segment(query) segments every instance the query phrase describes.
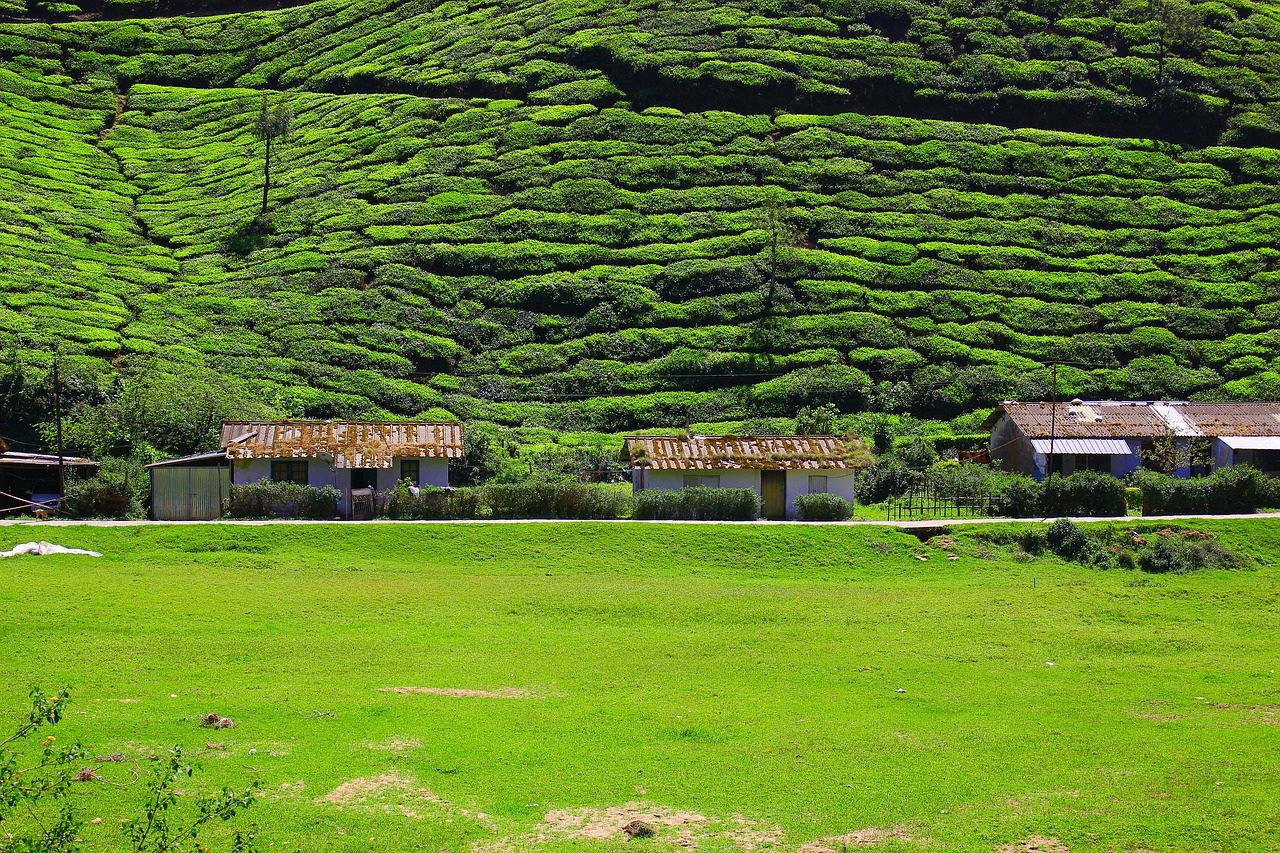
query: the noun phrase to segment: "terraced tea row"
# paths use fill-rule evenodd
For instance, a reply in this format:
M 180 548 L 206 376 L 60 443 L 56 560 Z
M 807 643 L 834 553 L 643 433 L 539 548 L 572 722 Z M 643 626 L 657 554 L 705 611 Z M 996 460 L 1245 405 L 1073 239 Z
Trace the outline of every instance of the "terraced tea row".
M 432 96 L 514 97 L 534 103 L 668 105 L 691 110 L 784 108 L 792 111 L 902 113 L 1130 135 L 1140 119 L 1142 134 L 1204 145 L 1226 129 L 1235 141 L 1275 140 L 1280 16 L 1271 2 L 1189 3 L 1173 0 L 1118 5 L 1091 0 L 1054 5 L 1031 0 L 992 0 L 969 6 L 911 0 L 858 3 L 828 0 L 820 6 L 790 2 L 679 3 L 523 2 L 357 0 L 353 3 L 328 1 L 268 14 L 85 23 L 72 26 L 12 25 L 0 29 L 0 55 L 47 72 L 64 68 L 76 76 L 107 75 L 128 83 L 351 91 L 401 91 Z M 76 13 L 75 4 L 4 0 L 0 14 L 56 19 Z M 83 8 L 95 14 L 121 9 L 155 15 L 153 4 L 94 0 Z M 166 3 L 160 14 L 203 10 L 204 3 Z
M 179 90 L 135 85 L 118 117 L 107 92 L 6 75 L 14 104 L 54 98 L 76 123 L 55 125 L 118 195 L 117 205 L 64 204 L 61 246 L 101 228 L 117 265 L 143 256 L 154 271 L 144 286 L 93 280 L 87 291 L 51 288 L 31 264 L 43 250 L 30 248 L 1 322 L 37 348 L 70 338 L 89 356 L 203 361 L 285 392 L 280 399 L 300 413 L 354 415 L 379 409 L 412 414 L 442 406 L 457 414 L 589 429 L 782 414 L 822 399 L 948 416 L 1007 397 L 1043 394 L 1051 360 L 1077 363 L 1059 373 L 1063 393 L 1153 396 L 1225 389 L 1231 395 L 1269 394 L 1277 380 L 1276 151 L 1224 148 L 1190 151 L 1136 141 L 863 116 L 761 116 L 452 100 L 396 95 L 289 94 L 296 132 L 277 163 L 270 234 L 253 229 L 261 192 L 261 152 L 249 133 L 261 96 L 246 90 Z M 37 153 L 8 189 L 14 198 L 38 186 L 60 191 L 56 160 Z M 64 326 L 32 319 L 65 316 Z

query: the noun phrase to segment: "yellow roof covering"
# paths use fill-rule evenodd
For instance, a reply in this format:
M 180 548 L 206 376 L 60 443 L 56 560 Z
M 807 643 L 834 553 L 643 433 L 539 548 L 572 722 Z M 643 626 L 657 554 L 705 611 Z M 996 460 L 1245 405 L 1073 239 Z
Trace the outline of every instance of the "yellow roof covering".
M 463 455 L 462 425 L 456 423 L 332 421 L 283 421 L 279 422 L 232 422 L 223 424 L 221 442 L 230 459 L 333 458 L 334 468 L 390 468 L 395 457 L 422 458 L 457 458 Z
M 625 439 L 625 449 L 633 467 L 663 470 L 770 469 L 846 469 L 867 467 L 872 464 L 871 456 L 857 436 L 692 436 L 688 438 L 659 436 L 633 436 Z

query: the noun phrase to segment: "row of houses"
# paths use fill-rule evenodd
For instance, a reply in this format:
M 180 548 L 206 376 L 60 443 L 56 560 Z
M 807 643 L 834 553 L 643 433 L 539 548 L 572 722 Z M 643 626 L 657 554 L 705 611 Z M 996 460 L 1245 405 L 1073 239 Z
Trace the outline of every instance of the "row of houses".
M 1175 476 L 1188 477 L 1239 464 L 1249 464 L 1267 473 L 1280 474 L 1280 403 L 1217 403 L 1126 401 L 1085 401 L 1077 398 L 1065 403 L 1003 402 L 983 424 L 990 430 L 989 457 L 1005 469 L 1043 479 L 1051 471 L 1065 476 L 1079 470 L 1101 471 L 1120 478 L 1159 454 L 1176 464 Z
M 462 427 L 457 423 L 289 421 L 228 423 L 223 426 L 219 450 L 150 464 L 153 517 L 161 521 L 218 518 L 232 483 L 250 483 L 264 479 L 337 489 L 341 496 L 338 507 L 340 517 L 363 517 L 372 511 L 371 495 L 405 481 L 414 486 L 448 486 L 448 461 L 464 455 Z M 761 496 L 763 516 L 778 519 L 794 517 L 796 496 L 824 491 L 853 501 L 855 469 L 871 464 L 871 456 L 856 437 L 816 436 L 734 437 L 634 437 L 624 439 L 624 453 L 632 468 L 633 489 L 680 489 L 688 487 L 751 488 Z
M 464 456 L 463 431 L 461 424 L 393 421 L 285 421 L 224 423 L 218 450 L 151 464 L 153 518 L 162 520 L 209 519 L 220 516 L 231 486 L 265 479 L 338 489 L 338 514 L 349 518 L 372 514 L 372 495 L 404 481 L 416 486 L 447 486 L 449 460 Z M 1101 471 L 1119 477 L 1133 471 L 1160 448 L 1173 448 L 1183 477 L 1245 462 L 1269 473 L 1280 474 L 1280 404 L 1101 401 L 1075 400 L 1065 403 L 1003 402 L 985 422 L 990 431 L 989 456 L 994 465 L 1042 479 L 1051 471 L 1065 475 L 1081 470 Z M 856 436 L 684 436 L 631 436 L 624 439 L 623 458 L 632 471 L 632 489 L 750 488 L 760 496 L 764 518 L 794 518 L 799 495 L 825 492 L 853 501 L 858 469 L 872 465 L 872 456 Z M 51 507 L 57 502 L 57 456 L 8 452 L 0 443 L 0 492 L 11 504 L 9 511 Z M 90 474 L 96 462 L 76 457 L 62 457 L 63 468 Z

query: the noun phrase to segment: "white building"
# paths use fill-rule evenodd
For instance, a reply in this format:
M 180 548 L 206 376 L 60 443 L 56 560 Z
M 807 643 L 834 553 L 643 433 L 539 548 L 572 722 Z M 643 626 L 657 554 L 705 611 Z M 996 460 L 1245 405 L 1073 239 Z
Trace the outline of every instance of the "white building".
M 349 516 L 363 504 L 358 498 L 389 489 L 405 479 L 415 486 L 448 486 L 448 460 L 463 456 L 462 424 L 455 423 L 331 421 L 284 421 L 280 422 L 233 422 L 222 425 L 221 445 L 231 463 L 231 483 L 244 484 L 268 478 L 318 487 L 333 486 L 342 494 L 338 509 L 340 515 Z
M 650 489 L 678 490 L 687 487 L 750 488 L 761 497 L 762 516 L 771 519 L 793 518 L 796 514 L 795 499 L 802 494 L 829 493 L 853 503 L 856 469 L 872 465 L 871 456 L 857 437 L 815 436 L 692 436 L 688 437 L 636 436 L 625 438 L 625 451 L 631 463 L 634 492 Z

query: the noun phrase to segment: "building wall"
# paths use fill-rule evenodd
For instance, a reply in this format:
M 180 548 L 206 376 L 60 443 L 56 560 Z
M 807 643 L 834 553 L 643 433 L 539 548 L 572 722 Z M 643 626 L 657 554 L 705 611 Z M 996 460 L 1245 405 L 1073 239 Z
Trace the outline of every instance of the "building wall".
M 316 458 L 307 458 L 308 484 L 315 487 L 333 486 L 342 493 L 338 508 L 339 515 L 347 514 L 347 499 L 351 486 L 352 469 L 337 469 L 327 460 Z M 231 480 L 239 485 L 270 478 L 272 459 L 250 459 L 246 460 L 234 460 Z M 443 458 L 419 458 L 419 484 L 423 486 L 448 486 L 448 460 Z M 376 469 L 376 490 L 381 491 L 389 490 L 397 484 L 399 478 L 401 457 L 395 457 L 391 468 Z
M 800 469 L 802 470 L 787 470 L 786 488 L 787 518 L 793 518 L 797 515 L 795 501 L 798 496 L 810 493 L 809 486 L 809 476 L 827 476 L 827 487 L 824 492 L 838 496 L 851 503 L 855 501 L 854 491 L 855 473 L 851 470 L 820 470 Z
M 720 477 L 719 488 L 750 488 L 760 495 L 760 471 L 752 469 L 721 469 L 692 471 L 639 469 L 644 471 L 643 488 L 666 490 L 682 490 L 685 475 L 716 475 Z
M 1044 475 L 1043 460 L 1039 460 L 1042 467 L 1037 470 L 1037 456 L 1034 452 L 1031 444 L 1014 422 L 1004 414 L 993 427 L 989 447 L 989 454 L 993 464 L 998 464 L 1003 470 L 1033 476 L 1039 479 Z

